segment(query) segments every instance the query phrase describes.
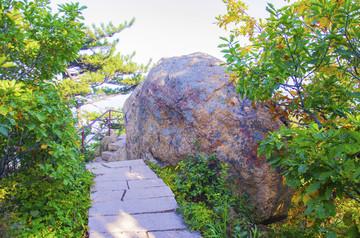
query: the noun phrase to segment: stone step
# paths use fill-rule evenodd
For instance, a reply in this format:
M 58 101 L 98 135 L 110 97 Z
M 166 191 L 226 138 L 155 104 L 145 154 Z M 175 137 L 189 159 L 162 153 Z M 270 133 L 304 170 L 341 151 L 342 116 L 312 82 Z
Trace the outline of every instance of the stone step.
M 114 153 L 115 155 L 115 151 L 103 151 L 101 154 L 102 159 L 106 160 L 110 159 L 110 158 Z
M 113 143 L 110 143 L 108 146 L 108 150 L 111 151 L 116 151 L 120 149 L 120 148 L 126 144 L 126 139 L 121 139 Z
M 92 229 L 90 229 L 89 234 L 93 233 L 93 230 L 99 233 L 114 233 L 127 232 L 131 231 L 134 232 L 159 231 L 184 230 L 188 228 L 183 222 L 183 218 L 174 212 L 157 213 L 145 214 L 133 214 L 133 215 L 123 212 L 122 212 L 117 215 L 99 216 L 94 218 L 89 221 L 89 225 Z M 139 237 L 137 236 L 130 236 L 133 237 Z

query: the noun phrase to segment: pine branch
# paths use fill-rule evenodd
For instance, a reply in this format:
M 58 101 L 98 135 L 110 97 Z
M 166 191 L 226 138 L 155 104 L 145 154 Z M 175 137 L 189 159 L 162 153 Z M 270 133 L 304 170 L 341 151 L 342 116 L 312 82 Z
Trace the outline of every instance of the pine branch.
M 125 21 L 124 24 L 120 24 L 120 25 L 116 27 L 111 22 L 106 26 L 102 23 L 99 29 L 96 25 L 92 24 L 92 28 L 88 27 L 87 26 L 86 38 L 84 46 L 81 50 L 85 50 L 99 47 L 106 46 L 109 44 L 106 40 L 105 43 L 100 42 L 101 40 L 112 37 L 116 34 L 119 33 L 125 29 L 130 27 L 134 24 L 135 18 L 132 18 L 132 19 L 129 23 Z

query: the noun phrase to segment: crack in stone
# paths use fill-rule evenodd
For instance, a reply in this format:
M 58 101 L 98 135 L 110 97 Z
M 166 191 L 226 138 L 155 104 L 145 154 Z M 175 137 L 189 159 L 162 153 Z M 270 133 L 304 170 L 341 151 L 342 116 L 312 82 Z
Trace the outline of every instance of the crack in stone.
M 173 228 L 175 229 L 171 229 L 157 230 L 149 230 L 146 232 L 159 232 L 174 231 L 187 231 L 187 229 L 185 228 L 178 228 L 180 229 Z
M 144 233 L 146 233 L 146 238 L 150 238 L 149 233 L 150 232 L 160 232 L 175 231 L 187 231 L 187 229 L 169 229 L 165 230 L 148 230 Z
M 128 213 L 125 214 L 129 215 L 134 215 L 151 214 L 168 213 L 172 212 L 176 212 L 176 209 L 170 209 L 168 210 L 159 211 L 153 212 L 142 212 Z M 100 217 L 104 216 L 102 217 L 113 216 L 117 216 L 120 214 L 118 213 L 111 213 L 107 214 L 97 214 L 93 215 L 89 214 L 89 217 Z
M 128 213 L 130 215 L 134 215 L 149 214 L 154 214 L 165 213 L 176 212 L 176 209 L 170 209 L 166 210 L 159 211 L 153 212 L 155 211 L 151 212 L 142 212 Z
M 102 163 L 101 165 L 107 168 L 113 168 Z
M 124 201 L 125 193 L 126 195 L 127 190 L 125 189 L 121 198 L 121 201 Z
M 165 194 L 164 196 L 160 196 L 156 197 L 158 196 L 152 197 L 148 197 L 138 198 L 135 200 L 146 200 L 150 199 L 165 198 L 171 198 L 175 197 L 171 195 L 166 196 Z

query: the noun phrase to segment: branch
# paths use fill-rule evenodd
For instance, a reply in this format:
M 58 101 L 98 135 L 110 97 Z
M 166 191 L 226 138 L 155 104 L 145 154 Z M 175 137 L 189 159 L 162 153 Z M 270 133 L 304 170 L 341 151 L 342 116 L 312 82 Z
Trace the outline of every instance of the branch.
M 93 25 L 94 34 L 88 27 L 88 32 L 91 32 L 87 34 L 87 38 L 82 49 L 80 50 L 83 50 L 91 48 L 90 45 L 92 43 L 101 41 L 102 39 L 109 38 L 122 31 L 127 28 L 131 27 L 133 24 L 135 20 L 135 18 L 132 18 L 130 22 L 128 24 L 125 20 L 125 23 L 117 28 L 112 25 L 112 23 L 111 23 L 106 27 L 111 27 L 112 32 L 105 32 L 105 30 L 106 30 L 104 25 L 100 26 L 102 27 L 102 29 L 97 29 L 95 25 Z M 102 30 L 101 35 L 100 35 L 99 31 Z M 90 36 L 92 33 L 93 37 Z
M 350 197 L 359 203 L 360 203 L 360 200 L 359 200 L 351 194 L 348 192 L 344 190 L 345 193 Z
M 69 77 L 72 81 L 75 81 L 74 77 L 73 77 L 67 68 L 65 68 L 65 71 Z
M 318 126 L 321 130 L 322 126 L 322 124 L 316 116 L 315 114 L 310 111 L 305 109 L 305 107 L 304 100 L 302 95 L 302 91 L 298 90 L 300 101 L 301 106 L 303 110 L 311 116 L 318 125 Z
M 16 187 L 24 187 L 38 181 L 47 179 L 50 177 L 46 176 L 44 176 L 38 179 L 36 179 L 24 184 L 17 184 Z

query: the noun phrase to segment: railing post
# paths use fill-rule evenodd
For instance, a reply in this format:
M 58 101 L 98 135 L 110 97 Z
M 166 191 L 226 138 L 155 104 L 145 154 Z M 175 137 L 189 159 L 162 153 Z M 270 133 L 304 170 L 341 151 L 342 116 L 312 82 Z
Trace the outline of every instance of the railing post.
M 84 154 L 84 143 L 85 137 L 84 139 L 85 135 L 85 131 L 83 131 L 82 134 L 82 151 Z
M 109 110 L 109 130 L 108 134 L 110 137 L 111 133 L 111 110 Z
M 111 111 L 117 112 L 121 112 L 119 111 L 109 109 L 87 126 L 81 130 L 78 134 L 82 134 L 82 149 L 83 153 L 85 151 L 84 147 L 93 139 L 100 133 L 108 126 L 109 131 L 108 133 L 110 137 L 111 133 Z M 105 116 L 109 111 L 109 121 L 108 125 L 104 125 L 99 131 L 95 133 L 95 135 L 86 142 L 85 139 L 86 141 L 85 135 L 85 131 L 86 131 L 90 128 L 91 131 L 91 126 L 96 122 L 98 121 Z

